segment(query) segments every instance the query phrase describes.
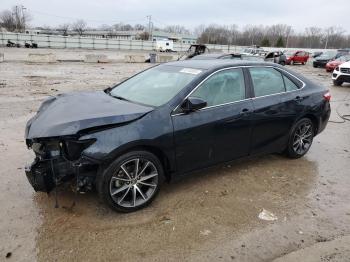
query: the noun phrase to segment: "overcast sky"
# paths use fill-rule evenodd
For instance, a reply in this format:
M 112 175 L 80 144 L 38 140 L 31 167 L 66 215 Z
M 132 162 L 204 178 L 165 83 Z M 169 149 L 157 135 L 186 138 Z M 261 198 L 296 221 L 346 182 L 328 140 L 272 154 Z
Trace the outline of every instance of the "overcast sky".
M 202 24 L 208 25 L 212 23 L 221 24 L 237 24 L 240 28 L 247 24 L 266 25 L 281 23 L 291 25 L 295 31 L 303 31 L 305 27 L 312 26 L 325 27 L 333 25 L 342 27 L 350 34 L 350 22 L 349 18 L 350 0 L 243 0 L 143 0 L 29 0 L 1 0 L 0 11 L 15 5 L 23 5 L 33 17 L 31 24 L 35 26 L 44 25 L 53 26 L 67 22 L 71 23 L 80 18 L 86 20 L 89 26 L 97 26 L 103 24 L 112 24 L 121 22 L 133 24 L 138 23 L 147 24 L 146 15 L 152 15 L 155 26 L 162 27 L 172 24 L 180 24 L 192 29 L 197 25 Z

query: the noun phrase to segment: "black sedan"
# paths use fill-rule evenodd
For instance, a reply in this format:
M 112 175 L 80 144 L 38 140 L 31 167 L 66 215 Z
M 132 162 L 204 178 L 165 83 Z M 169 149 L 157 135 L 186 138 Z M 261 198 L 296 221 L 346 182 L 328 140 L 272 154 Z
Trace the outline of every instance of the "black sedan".
M 330 114 L 330 95 L 327 90 L 303 77 L 276 64 L 225 60 L 187 60 L 158 65 L 142 72 L 111 88 L 101 91 L 64 94 L 52 97 L 43 102 L 36 115 L 28 121 L 25 133 L 27 146 L 34 150 L 36 157 L 33 163 L 26 167 L 26 175 L 36 191 L 50 192 L 55 187 L 68 181 L 73 181 L 78 191 L 86 191 L 95 186 L 101 199 L 116 211 L 129 212 L 139 209 L 149 204 L 157 194 L 163 180 L 169 181 L 174 177 L 217 164 L 248 156 L 280 152 L 291 158 L 299 158 L 308 152 L 314 137 L 326 127 Z

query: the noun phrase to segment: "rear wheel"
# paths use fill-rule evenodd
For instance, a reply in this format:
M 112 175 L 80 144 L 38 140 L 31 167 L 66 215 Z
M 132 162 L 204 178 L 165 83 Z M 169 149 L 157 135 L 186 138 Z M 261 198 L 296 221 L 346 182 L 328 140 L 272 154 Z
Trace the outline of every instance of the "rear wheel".
M 307 153 L 311 146 L 313 141 L 314 133 L 314 126 L 311 120 L 307 118 L 304 118 L 300 120 L 294 125 L 290 134 L 288 145 L 286 151 L 288 157 L 293 158 L 299 158 L 303 156 Z
M 333 80 L 333 84 L 336 86 L 341 86 L 343 83 L 343 81 L 337 80 Z
M 118 158 L 102 173 L 97 182 L 97 188 L 100 198 L 114 210 L 122 212 L 131 212 L 142 208 L 150 204 L 157 194 L 159 190 L 161 180 L 164 175 L 162 165 L 156 156 L 149 152 L 145 151 L 132 151 Z
M 302 62 L 302 65 L 305 65 L 305 62 Z

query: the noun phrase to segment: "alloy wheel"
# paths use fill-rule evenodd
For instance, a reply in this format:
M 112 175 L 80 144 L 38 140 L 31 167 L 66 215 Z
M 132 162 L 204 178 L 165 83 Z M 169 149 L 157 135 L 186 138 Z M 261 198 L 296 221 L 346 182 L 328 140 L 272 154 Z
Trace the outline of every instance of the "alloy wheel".
M 313 134 L 312 125 L 308 123 L 303 123 L 299 125 L 294 134 L 293 143 L 292 147 L 293 147 L 294 152 L 300 155 L 304 154 L 310 147 L 312 142 L 313 136 Z
M 151 161 L 143 158 L 133 158 L 122 163 L 111 178 L 109 185 L 109 191 L 110 195 L 114 202 L 121 206 L 126 208 L 135 207 L 142 205 L 150 199 L 151 199 L 155 192 L 158 186 L 158 181 L 159 181 L 157 168 Z

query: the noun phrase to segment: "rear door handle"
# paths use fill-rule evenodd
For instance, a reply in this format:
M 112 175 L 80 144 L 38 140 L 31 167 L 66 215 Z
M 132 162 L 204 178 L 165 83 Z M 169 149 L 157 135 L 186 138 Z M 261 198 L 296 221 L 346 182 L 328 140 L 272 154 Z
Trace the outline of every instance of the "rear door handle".
M 246 108 L 245 108 L 241 110 L 241 114 L 246 114 L 250 112 L 250 110 Z
M 303 100 L 304 98 L 300 96 L 298 96 L 293 100 L 299 102 Z

